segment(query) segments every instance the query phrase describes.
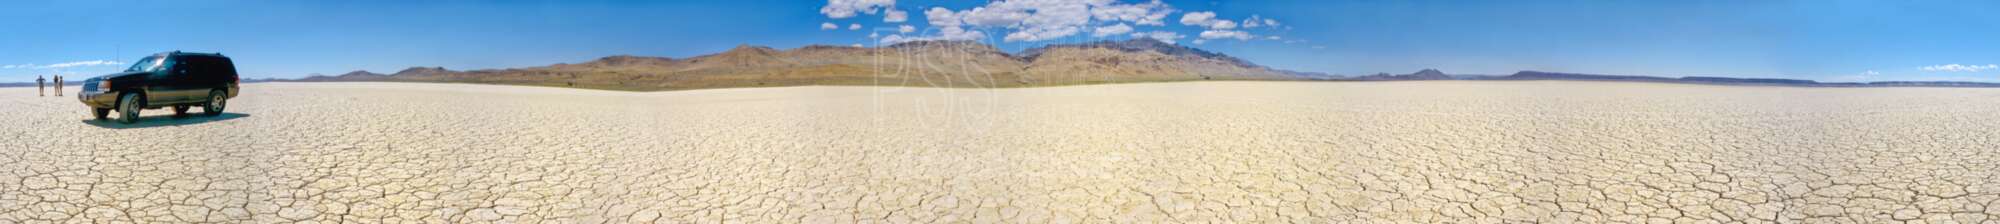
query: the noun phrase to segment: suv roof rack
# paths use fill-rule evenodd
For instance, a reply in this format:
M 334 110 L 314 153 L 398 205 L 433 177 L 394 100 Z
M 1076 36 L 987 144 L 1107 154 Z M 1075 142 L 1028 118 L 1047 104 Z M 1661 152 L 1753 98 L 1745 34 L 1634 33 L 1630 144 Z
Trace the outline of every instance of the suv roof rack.
M 180 50 L 173 50 L 175 51 L 164 52 L 160 54 L 173 55 L 203 55 L 220 56 L 224 56 L 220 52 L 212 53 L 185 52 Z

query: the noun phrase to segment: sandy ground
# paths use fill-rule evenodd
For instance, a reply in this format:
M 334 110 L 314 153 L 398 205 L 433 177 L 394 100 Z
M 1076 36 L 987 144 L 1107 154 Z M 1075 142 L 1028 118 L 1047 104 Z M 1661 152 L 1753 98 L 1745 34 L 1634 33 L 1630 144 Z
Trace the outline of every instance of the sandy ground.
M 1780 221 L 1877 223 L 1904 220 L 1975 223 L 2000 221 L 2000 89 L 1735 87 L 1591 82 L 1437 82 L 1341 83 L 1271 82 L 1192 82 L 988 90 L 875 87 L 802 87 L 638 93 L 512 86 L 386 83 L 249 84 L 223 117 L 170 118 L 167 110 L 150 110 L 140 124 L 120 125 L 90 120 L 84 106 L 69 97 L 34 97 L 31 87 L 0 89 L 0 223 L 81 222 L 566 222 L 1095 222 L 1599 222 Z

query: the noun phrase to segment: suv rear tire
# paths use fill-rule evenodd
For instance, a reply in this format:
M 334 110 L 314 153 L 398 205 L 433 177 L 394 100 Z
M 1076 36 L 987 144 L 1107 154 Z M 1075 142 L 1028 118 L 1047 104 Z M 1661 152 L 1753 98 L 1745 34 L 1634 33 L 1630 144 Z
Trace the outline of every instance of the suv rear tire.
M 227 104 L 227 100 L 228 96 L 224 90 L 212 90 L 208 96 L 208 102 L 204 104 L 204 115 L 209 116 L 217 116 L 222 114 Z
M 121 114 L 117 122 L 128 124 L 136 122 L 141 110 L 143 110 L 143 106 L 140 101 L 142 100 L 138 93 L 128 93 L 120 95 L 117 109 Z

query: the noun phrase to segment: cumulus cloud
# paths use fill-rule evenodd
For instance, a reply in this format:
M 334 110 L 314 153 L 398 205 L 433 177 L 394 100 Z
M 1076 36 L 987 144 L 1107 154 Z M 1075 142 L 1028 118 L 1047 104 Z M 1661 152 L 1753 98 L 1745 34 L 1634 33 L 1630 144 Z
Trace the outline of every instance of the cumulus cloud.
M 895 4 L 895 0 L 828 0 L 828 4 L 819 11 L 829 18 L 838 19 L 854 17 L 857 13 L 874 14 L 879 10 L 892 8 Z
M 1205 26 L 1211 24 L 1216 14 L 1212 12 L 1202 11 L 1204 12 L 1192 12 L 1184 14 L 1180 21 L 1180 23 L 1184 25 Z
M 80 61 L 68 62 L 44 65 L 30 64 L 0 65 L 0 69 L 57 69 L 77 67 L 104 66 L 114 66 L 121 65 L 121 63 L 107 60 L 90 60 L 86 61 Z
M 880 44 L 892 44 L 913 41 L 938 40 L 956 41 L 957 40 L 977 40 L 985 37 L 985 33 L 975 30 L 968 30 L 956 26 L 952 27 L 945 27 L 937 29 L 937 33 L 926 36 L 906 36 L 898 34 L 889 35 L 879 40 Z
M 1212 12 L 1192 12 L 1183 14 L 1179 22 L 1183 25 L 1196 26 L 1205 28 L 1214 24 L 1215 20 L 1216 14 Z
M 942 7 L 933 7 L 925 12 L 926 20 L 931 26 L 942 27 L 954 27 L 963 25 L 963 24 L 956 12 Z
M 908 18 L 907 12 L 901 10 L 897 10 L 893 8 L 889 8 L 884 10 L 884 22 L 893 23 L 897 23 L 906 22 Z
M 1103 37 L 1107 36 L 1124 34 L 1132 32 L 1134 28 L 1130 26 L 1123 23 L 1119 23 L 1111 26 L 1105 26 L 1096 28 L 1092 33 L 1092 37 Z
M 839 26 L 833 23 L 827 22 L 820 24 L 820 29 L 823 30 L 832 30 L 837 29 L 840 27 Z
M 862 28 L 863 27 L 859 24 L 858 23 L 854 24 L 850 24 L 848 27 L 848 30 L 858 30 Z
M 1983 65 L 1972 65 L 1950 64 L 1943 65 L 1926 66 L 1919 68 L 1924 71 L 1945 72 L 1976 72 L 1984 70 L 2000 69 L 2000 65 L 1991 64 Z
M 1253 35 L 1248 33 L 1248 32 L 1232 30 L 1207 30 L 1200 33 L 1199 36 L 1202 39 L 1226 39 L 1249 40 L 1256 37 Z
M 1185 25 L 1201 27 L 1212 30 L 1224 30 L 1237 28 L 1239 24 L 1237 22 L 1218 18 L 1214 12 L 1192 12 L 1184 14 L 1180 22 Z
M 1108 21 L 1128 21 L 1139 25 L 1160 26 L 1165 25 L 1164 20 L 1167 16 L 1175 10 L 1158 0 L 1155 0 L 1147 3 L 1137 4 L 1108 4 L 1092 8 L 1091 12 L 1093 19 Z
M 915 27 L 910 25 L 903 25 L 899 26 L 898 31 L 900 33 L 908 33 L 913 32 L 915 31 Z
M 1244 20 L 1240 23 L 1242 27 L 1247 28 L 1255 28 L 1264 27 L 1277 28 L 1279 24 L 1276 20 L 1263 18 L 1259 15 L 1252 15 L 1252 16 Z
M 49 68 L 65 68 L 72 67 L 95 66 L 118 65 L 120 64 L 114 61 L 102 60 L 94 60 L 92 61 L 82 61 L 61 63 L 44 66 L 44 67 Z
M 1002 28 L 1010 31 L 1003 39 L 1008 42 L 1049 40 L 1076 35 L 1103 23 L 1126 22 L 1143 25 L 1164 25 L 1164 20 L 1173 9 L 1158 1 L 1134 4 L 1122 3 L 1110 0 L 1003 0 L 989 2 L 985 5 L 963 10 L 953 10 L 937 7 L 925 11 L 926 18 L 933 27 L 945 27 L 970 26 L 978 28 Z
M 1135 38 L 1149 38 L 1161 41 L 1167 43 L 1175 43 L 1179 39 L 1183 38 L 1184 35 L 1168 31 L 1152 31 L 1150 32 L 1142 32 L 1132 33 L 1131 36 Z
M 1052 26 L 1048 27 L 1035 27 L 1022 29 L 1008 34 L 1002 39 L 1007 42 L 1026 41 L 1038 41 L 1047 40 L 1074 35 L 1080 32 L 1080 28 L 1075 26 Z
M 1219 20 L 1212 23 L 1208 28 L 1221 30 L 1234 29 L 1239 25 L 1235 22 L 1226 20 Z

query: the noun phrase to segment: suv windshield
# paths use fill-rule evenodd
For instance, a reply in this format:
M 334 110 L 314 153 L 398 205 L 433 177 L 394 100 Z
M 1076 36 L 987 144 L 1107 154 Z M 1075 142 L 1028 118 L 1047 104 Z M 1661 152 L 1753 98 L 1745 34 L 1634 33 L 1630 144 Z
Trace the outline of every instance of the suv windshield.
M 157 56 L 150 56 L 140 60 L 127 69 L 126 72 L 142 71 L 147 72 L 155 71 L 163 67 L 163 57 Z

